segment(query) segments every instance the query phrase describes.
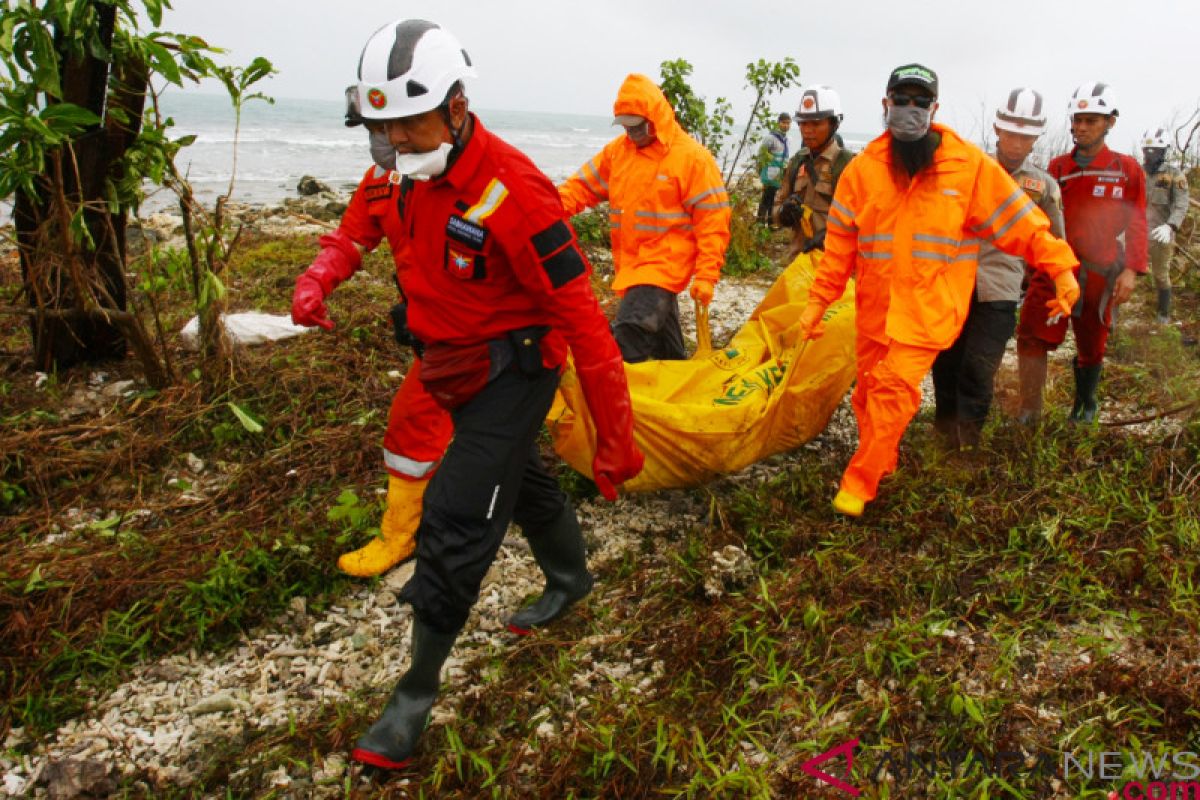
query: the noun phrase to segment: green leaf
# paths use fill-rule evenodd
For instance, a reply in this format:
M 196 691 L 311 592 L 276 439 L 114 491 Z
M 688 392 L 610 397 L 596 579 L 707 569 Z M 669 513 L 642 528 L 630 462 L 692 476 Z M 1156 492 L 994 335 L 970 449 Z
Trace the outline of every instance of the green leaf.
M 58 103 L 45 107 L 38 116 L 51 127 L 64 128 L 68 126 L 79 128 L 84 128 L 99 124 L 101 120 L 98 116 L 86 108 L 70 103 Z
M 231 401 L 227 404 L 233 412 L 236 417 L 246 431 L 256 434 L 263 432 L 263 426 L 257 421 L 246 411 L 236 404 Z
M 65 581 L 51 581 L 44 578 L 41 572 L 41 564 L 35 566 L 27 581 L 23 593 L 28 594 L 66 585 Z
M 984 719 L 982 711 L 977 701 L 973 698 L 969 697 L 964 697 L 964 703 L 965 709 L 968 715 L 979 724 L 984 724 Z
M 163 4 L 162 0 L 144 0 L 144 4 L 146 12 L 153 26 L 160 26 L 163 13 Z

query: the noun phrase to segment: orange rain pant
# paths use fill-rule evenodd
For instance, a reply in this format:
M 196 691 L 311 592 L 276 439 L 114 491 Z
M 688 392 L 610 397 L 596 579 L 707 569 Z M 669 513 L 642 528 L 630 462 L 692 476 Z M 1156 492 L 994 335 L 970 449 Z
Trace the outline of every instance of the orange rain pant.
M 859 430 L 859 444 L 843 475 L 840 488 L 865 501 L 875 499 L 880 480 L 896 468 L 900 439 L 919 407 L 921 396 L 921 381 L 930 370 L 939 350 L 908 345 L 893 341 L 883 343 L 859 336 L 856 343 L 857 359 L 856 386 L 851 399 Z

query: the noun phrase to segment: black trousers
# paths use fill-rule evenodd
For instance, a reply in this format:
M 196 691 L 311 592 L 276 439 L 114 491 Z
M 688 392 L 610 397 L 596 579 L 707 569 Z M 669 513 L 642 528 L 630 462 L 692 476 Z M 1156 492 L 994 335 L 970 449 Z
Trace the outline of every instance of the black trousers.
M 1015 301 L 981 302 L 973 298 L 963 330 L 951 347 L 939 354 L 933 365 L 932 374 L 935 391 L 935 427 L 959 445 L 973 446 L 977 444 L 993 398 L 995 377 L 1008 340 L 1013 335 L 1017 322 Z
M 648 360 L 684 360 L 686 356 L 679 316 L 678 297 L 673 293 L 660 287 L 649 285 L 636 285 L 627 290 L 618 308 L 612 327 L 613 335 L 626 363 L 638 363 Z
M 759 206 L 757 210 L 757 221 L 763 224 L 770 224 L 771 222 L 774 204 L 779 187 L 775 186 L 764 186 L 761 197 Z
M 455 433 L 439 468 L 426 489 L 421 521 L 416 536 L 418 541 L 415 572 L 401 592 L 400 599 L 412 605 L 415 616 L 430 628 L 450 634 L 461 629 L 478 597 L 480 586 L 498 551 L 511 520 L 526 532 L 536 532 L 552 524 L 569 501 L 541 462 L 536 443 L 540 427 L 550 407 L 559 378 L 557 370 L 541 368 L 533 375 L 525 375 L 514 366 L 501 373 L 471 400 L 451 413 Z

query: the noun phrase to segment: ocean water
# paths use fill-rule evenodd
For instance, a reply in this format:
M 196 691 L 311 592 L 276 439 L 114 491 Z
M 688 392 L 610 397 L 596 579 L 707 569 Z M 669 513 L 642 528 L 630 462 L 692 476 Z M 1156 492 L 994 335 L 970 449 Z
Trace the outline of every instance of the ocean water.
M 351 191 L 371 164 L 365 129 L 345 127 L 342 102 L 280 98 L 272 105 L 257 100 L 244 107 L 238 139 L 234 200 L 253 203 L 271 203 L 296 194 L 296 184 L 302 176 L 311 175 L 340 190 Z M 480 110 L 478 114 L 488 128 L 522 151 L 555 182 L 567 178 L 621 130 L 611 125 L 611 117 L 550 113 Z M 208 205 L 228 188 L 233 165 L 234 143 L 234 118 L 226 97 L 193 93 L 176 93 L 163 98 L 164 111 L 175 121 L 172 138 L 195 134 L 196 142 L 180 151 L 176 164 L 187 174 L 198 197 Z M 162 191 L 147 202 L 151 210 L 174 202 Z
M 244 108 L 238 139 L 233 200 L 257 204 L 271 204 L 297 195 L 296 184 L 302 176 L 312 175 L 338 190 L 351 191 L 371 163 L 364 128 L 347 128 L 343 123 L 343 104 L 339 101 L 278 98 L 274 104 L 254 100 Z M 522 151 L 556 183 L 568 177 L 621 131 L 608 116 L 481 109 L 477 112 L 488 128 Z M 217 196 L 228 189 L 234 166 L 234 117 L 228 99 L 222 95 L 191 92 L 169 92 L 162 99 L 163 112 L 175 122 L 169 136 L 196 135 L 196 141 L 179 152 L 176 165 L 188 176 L 199 199 L 210 207 Z M 150 194 L 142 211 L 149 212 L 176 208 L 176 200 L 170 192 L 160 189 Z M 871 137 L 845 132 L 846 143 L 858 150 Z M 793 152 L 800 145 L 798 131 L 792 130 L 790 140 Z M 0 202 L 0 225 L 7 221 L 9 208 Z

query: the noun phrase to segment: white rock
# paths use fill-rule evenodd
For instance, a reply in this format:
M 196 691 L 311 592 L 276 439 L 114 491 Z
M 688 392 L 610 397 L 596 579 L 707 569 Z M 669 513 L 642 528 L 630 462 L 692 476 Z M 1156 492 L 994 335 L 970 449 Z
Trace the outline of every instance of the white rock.
M 188 709 L 188 713 L 195 715 L 203 715 L 228 712 L 237 708 L 238 704 L 235 698 L 227 692 L 219 692 L 200 700 Z

